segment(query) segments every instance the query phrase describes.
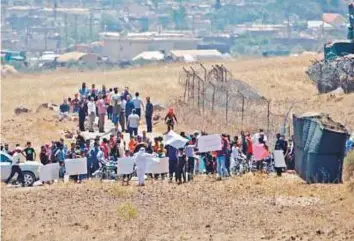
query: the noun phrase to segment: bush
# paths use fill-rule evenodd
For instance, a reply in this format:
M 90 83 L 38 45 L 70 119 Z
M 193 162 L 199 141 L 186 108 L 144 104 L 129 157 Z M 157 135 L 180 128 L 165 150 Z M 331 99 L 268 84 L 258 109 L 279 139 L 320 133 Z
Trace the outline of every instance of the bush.
M 122 218 L 127 221 L 137 218 L 138 214 L 138 210 L 130 203 L 124 203 L 117 208 L 117 212 L 118 216 Z

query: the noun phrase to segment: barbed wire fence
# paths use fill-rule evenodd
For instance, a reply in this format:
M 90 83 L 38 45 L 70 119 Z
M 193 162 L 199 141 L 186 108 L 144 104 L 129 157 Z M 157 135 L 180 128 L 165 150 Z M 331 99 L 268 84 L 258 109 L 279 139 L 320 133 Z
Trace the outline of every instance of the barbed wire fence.
M 182 69 L 179 81 L 183 88 L 183 95 L 177 100 L 178 104 L 176 106 L 184 122 L 189 123 L 194 123 L 199 127 L 206 130 L 217 131 L 225 131 L 225 129 L 255 131 L 259 128 L 263 128 L 268 134 L 274 134 L 283 128 L 285 132 L 290 112 L 282 114 L 276 114 L 272 112 L 271 107 L 272 100 L 260 95 L 253 88 L 243 81 L 235 79 L 230 71 L 224 65 L 214 65 L 208 68 L 201 64 L 197 65 L 185 66 Z

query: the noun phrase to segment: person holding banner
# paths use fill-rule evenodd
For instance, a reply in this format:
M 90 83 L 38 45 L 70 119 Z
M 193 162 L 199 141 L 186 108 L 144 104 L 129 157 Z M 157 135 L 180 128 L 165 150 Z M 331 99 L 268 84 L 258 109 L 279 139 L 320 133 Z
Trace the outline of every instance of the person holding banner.
M 134 155 L 137 167 L 138 185 L 138 186 L 142 186 L 146 185 L 144 183 L 146 167 L 147 158 L 152 157 L 154 156 L 145 152 L 145 148 L 143 147 L 141 148 L 140 148 L 139 152 Z

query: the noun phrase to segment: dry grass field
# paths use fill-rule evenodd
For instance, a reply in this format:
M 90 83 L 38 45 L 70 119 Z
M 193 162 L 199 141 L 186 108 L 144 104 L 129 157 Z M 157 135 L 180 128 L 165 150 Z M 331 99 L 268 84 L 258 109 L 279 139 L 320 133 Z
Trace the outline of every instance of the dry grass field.
M 219 182 L 213 177 L 201 176 L 192 182 L 180 186 L 159 181 L 148 181 L 145 187 L 141 188 L 134 185 L 122 187 L 120 183 L 103 183 L 92 181 L 81 184 L 60 183 L 50 186 L 13 190 L 2 186 L 2 241 L 37 240 L 67 241 L 106 240 L 138 241 L 149 240 L 204 240 L 222 241 L 253 240 L 287 240 L 327 241 L 354 240 L 354 193 L 349 193 L 345 185 L 308 185 L 293 176 L 278 178 L 249 174 L 245 176 Z
M 250 174 L 241 178 L 234 178 L 217 183 L 214 178 L 201 176 L 191 183 L 179 186 L 165 182 L 148 182 L 146 187 L 142 188 L 135 187 L 135 182 L 129 187 L 123 187 L 118 183 L 101 183 L 94 181 L 89 181 L 80 185 L 71 183 L 67 184 L 59 183 L 49 186 L 21 189 L 1 187 L 1 212 L 2 240 L 165 240 L 349 240 L 354 240 L 354 196 L 345 185 L 307 185 L 294 176 L 286 176 L 279 178 L 255 175 Z M 117 86 L 121 89 L 128 85 L 132 90 L 140 90 L 142 97 L 151 96 L 153 102 L 168 105 L 184 93 L 179 81 L 183 64 L 172 64 L 132 69 L 114 70 L 106 72 L 81 72 L 61 70 L 42 74 L 24 74 L 14 77 L 9 76 L 1 80 L 1 141 L 13 145 L 31 140 L 36 148 L 63 135 L 63 129 L 77 130 L 75 122 L 58 122 L 53 111 L 45 109 L 37 109 L 40 104 L 49 102 L 60 104 L 63 98 L 73 95 L 84 82 L 98 86 L 104 84 L 108 87 Z M 328 113 L 335 119 L 354 129 L 354 94 L 337 96 L 325 95 L 318 95 L 315 87 L 304 73 L 313 56 L 260 59 L 235 60 L 222 63 L 232 72 L 234 78 L 243 80 L 256 89 L 262 95 L 271 100 L 271 108 L 273 113 L 284 114 L 291 103 L 296 102 L 292 113 L 300 113 L 310 111 L 319 111 Z M 193 119 L 183 117 L 188 113 L 178 113 L 182 122 L 178 125 L 179 130 L 192 130 L 201 128 L 200 115 Z M 21 105 L 33 110 L 28 114 L 14 115 L 14 108 Z M 213 131 L 219 130 L 210 122 L 203 126 Z M 157 131 L 162 131 L 163 124 L 158 124 Z

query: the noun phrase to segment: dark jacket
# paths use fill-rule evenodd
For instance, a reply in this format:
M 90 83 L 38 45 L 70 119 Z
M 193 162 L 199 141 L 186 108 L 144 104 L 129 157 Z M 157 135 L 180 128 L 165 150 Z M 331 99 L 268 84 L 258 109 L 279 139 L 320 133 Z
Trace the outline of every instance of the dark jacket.
M 145 115 L 148 117 L 152 117 L 153 113 L 153 104 L 151 102 L 147 102 L 149 103 L 146 103 Z
M 125 108 L 126 116 L 129 116 L 132 112 L 132 111 L 135 107 L 133 102 L 130 100 L 131 101 L 127 101 Z

